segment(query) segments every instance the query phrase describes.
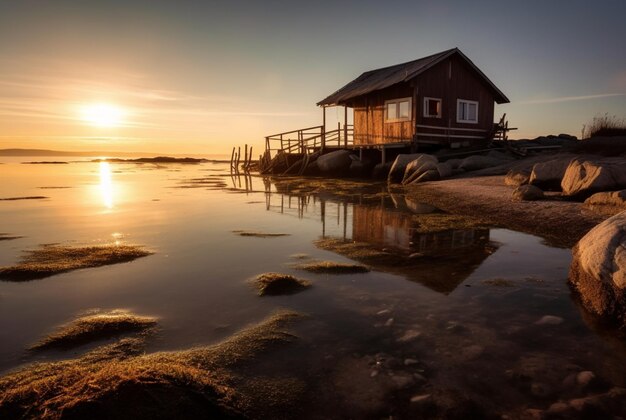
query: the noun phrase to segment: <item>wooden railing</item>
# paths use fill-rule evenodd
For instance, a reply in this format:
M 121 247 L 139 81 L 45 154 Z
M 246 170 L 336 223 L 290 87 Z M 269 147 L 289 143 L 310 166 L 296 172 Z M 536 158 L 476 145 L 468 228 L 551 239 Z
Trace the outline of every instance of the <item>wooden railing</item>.
M 265 137 L 265 148 L 267 153 L 272 156 L 279 152 L 308 154 L 327 147 L 348 147 L 353 144 L 354 132 L 354 125 L 338 124 L 337 129 L 329 130 L 322 126 L 316 126 L 275 134 Z

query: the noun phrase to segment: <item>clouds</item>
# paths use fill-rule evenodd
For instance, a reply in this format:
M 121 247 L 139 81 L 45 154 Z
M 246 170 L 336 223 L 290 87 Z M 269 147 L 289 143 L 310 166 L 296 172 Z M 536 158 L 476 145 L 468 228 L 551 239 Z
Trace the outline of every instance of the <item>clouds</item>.
M 551 104 L 568 102 L 610 98 L 618 96 L 626 96 L 626 93 L 603 93 L 601 94 L 596 94 L 576 96 L 567 96 L 547 98 L 528 100 L 517 102 L 520 104 Z

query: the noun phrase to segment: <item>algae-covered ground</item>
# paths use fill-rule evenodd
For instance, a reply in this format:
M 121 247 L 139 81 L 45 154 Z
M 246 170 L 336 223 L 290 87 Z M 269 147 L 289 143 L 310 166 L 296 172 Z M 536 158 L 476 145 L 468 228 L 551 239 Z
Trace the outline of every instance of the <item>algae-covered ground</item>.
M 170 419 L 199 418 L 284 418 L 284 409 L 296 414 L 295 403 L 302 395 L 305 385 L 294 378 L 274 377 L 257 377 L 245 374 L 250 364 L 263 353 L 276 349 L 296 339 L 287 329 L 289 323 L 302 316 L 294 312 L 282 311 L 216 345 L 179 351 L 142 354 L 142 341 L 138 339 L 123 339 L 114 344 L 99 348 L 77 359 L 48 363 L 33 364 L 0 378 L 0 418 L 37 418 L 50 419 L 73 418 L 107 419 L 116 418 L 147 418 Z
M 315 273 L 338 274 L 343 274 L 364 273 L 370 271 L 369 267 L 359 264 L 345 263 L 341 263 L 330 261 L 315 261 L 307 263 L 294 265 L 294 268 Z
M 60 348 L 68 348 L 77 346 L 93 340 L 134 332 L 144 332 L 156 325 L 157 321 L 155 317 L 140 316 L 121 310 L 114 310 L 112 311 L 96 313 L 78 318 L 69 323 L 58 328 L 58 330 L 50 334 L 31 346 L 31 350 L 40 350 L 57 347 Z
M 39 279 L 74 270 L 120 263 L 132 261 L 152 254 L 153 253 L 140 246 L 130 245 L 112 245 L 82 246 L 44 245 L 37 249 L 27 251 L 17 265 L 0 267 L 0 280 L 13 281 L 23 281 Z
M 257 289 L 260 296 L 273 295 L 283 295 L 296 293 L 308 288 L 311 287 L 311 283 L 306 280 L 299 279 L 293 276 L 286 274 L 271 272 L 258 275 L 252 282 Z

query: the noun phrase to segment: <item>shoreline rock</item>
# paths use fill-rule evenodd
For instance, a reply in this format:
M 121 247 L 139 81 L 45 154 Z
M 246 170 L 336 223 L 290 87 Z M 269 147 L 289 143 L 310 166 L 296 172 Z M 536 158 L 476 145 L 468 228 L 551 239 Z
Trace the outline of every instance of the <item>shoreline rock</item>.
M 604 319 L 617 323 L 620 328 L 626 327 L 626 211 L 610 218 L 596 226 L 583 237 L 573 249 L 573 258 L 569 274 L 569 284 L 577 291 L 586 310 Z

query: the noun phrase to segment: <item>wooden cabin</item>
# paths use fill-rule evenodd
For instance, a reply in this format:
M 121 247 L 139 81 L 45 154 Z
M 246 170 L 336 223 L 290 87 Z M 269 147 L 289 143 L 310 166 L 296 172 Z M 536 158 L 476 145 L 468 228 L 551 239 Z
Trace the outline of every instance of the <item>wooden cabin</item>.
M 468 146 L 492 139 L 494 135 L 494 102 L 500 104 L 510 101 L 485 75 L 475 64 L 458 49 L 455 48 L 416 60 L 366 72 L 317 104 L 322 107 L 337 106 L 353 108 L 354 112 L 353 143 L 355 147 L 362 146 L 417 144 L 434 144 L 452 147 Z
M 265 153 L 259 157 L 260 172 L 290 172 L 302 174 L 311 157 L 341 148 L 359 151 L 362 158 L 364 149 L 377 149 L 380 153 L 379 158 L 383 163 L 394 154 L 412 152 L 428 147 L 444 147 L 455 148 L 485 145 L 496 137 L 505 140 L 508 126 L 503 116 L 498 124 L 494 124 L 494 103 L 502 104 L 509 102 L 508 98 L 489 80 L 481 70 L 458 49 L 454 48 L 420 59 L 363 73 L 357 78 L 318 103 L 323 109 L 323 117 L 321 125 L 265 136 Z M 327 126 L 326 111 L 327 107 L 344 107 L 344 124 L 338 123 L 336 128 Z M 353 124 L 348 124 L 348 108 L 353 108 Z M 236 153 L 233 148 L 233 158 L 237 163 L 242 152 Z M 299 169 L 295 171 L 292 165 L 299 162 Z M 389 149 L 394 150 L 391 156 L 386 156 Z

